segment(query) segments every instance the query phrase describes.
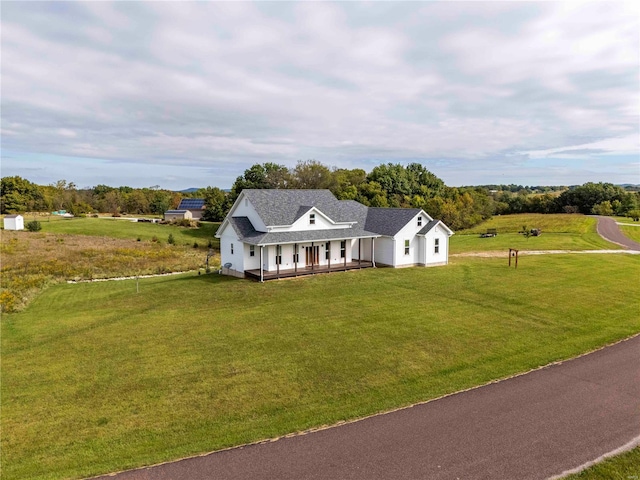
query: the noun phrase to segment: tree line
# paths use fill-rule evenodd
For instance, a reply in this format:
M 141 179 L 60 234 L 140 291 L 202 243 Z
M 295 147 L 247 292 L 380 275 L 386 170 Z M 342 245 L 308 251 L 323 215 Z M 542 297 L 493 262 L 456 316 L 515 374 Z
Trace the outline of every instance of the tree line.
M 115 187 L 100 185 L 79 190 L 73 183 L 62 180 L 48 186 L 40 186 L 18 176 L 1 178 L 0 205 L 2 213 L 65 210 L 75 215 L 99 212 L 162 215 L 166 210 L 177 208 L 182 198 L 192 197 L 205 199 L 204 220 L 221 221 L 243 189 L 297 188 L 310 189 L 329 189 L 340 200 L 354 200 L 371 207 L 422 208 L 433 217 L 440 219 L 455 230 L 472 227 L 496 214 L 525 213 L 574 213 L 631 216 L 640 217 L 640 194 L 609 183 L 592 183 L 571 187 L 523 187 L 519 185 L 494 185 L 455 187 L 446 186 L 443 181 L 418 162 L 406 165 L 389 163 L 376 166 L 368 173 L 361 169 L 331 168 L 315 160 L 300 161 L 293 169 L 274 163 L 254 164 L 237 177 L 229 192 L 216 187 L 207 187 L 191 193 L 173 192 L 156 186 L 147 188 Z

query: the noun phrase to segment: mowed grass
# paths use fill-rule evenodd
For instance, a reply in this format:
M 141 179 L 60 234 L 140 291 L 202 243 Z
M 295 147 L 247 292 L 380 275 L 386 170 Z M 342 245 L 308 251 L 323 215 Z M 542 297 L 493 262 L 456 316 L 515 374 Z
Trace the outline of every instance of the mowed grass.
M 567 476 L 564 480 L 636 480 L 640 479 L 640 447 L 635 448 L 615 457 L 608 459 L 577 474 Z
M 635 226 L 618 225 L 620 229 L 626 237 L 630 238 L 630 239 L 640 243 L 640 223 L 639 225 Z
M 496 216 L 485 222 L 470 229 L 458 231 L 450 238 L 450 254 L 460 253 L 505 250 L 512 248 L 520 250 L 581 250 L 604 249 L 621 249 L 619 245 L 608 242 L 600 237 L 597 232 L 597 218 L 574 214 L 520 214 L 514 215 Z M 535 228 L 541 229 L 543 235 L 527 238 L 519 233 L 525 225 L 530 229 Z M 479 236 L 494 227 L 498 233 L 497 237 L 485 238 Z
M 195 241 L 201 246 L 206 246 L 210 240 L 216 249 L 219 245 L 219 240 L 213 237 L 220 224 L 212 222 L 202 222 L 199 228 L 180 227 L 175 225 L 167 225 L 139 222 L 132 222 L 128 220 L 105 217 L 97 218 L 79 218 L 65 219 L 60 217 L 52 216 L 50 217 L 35 217 L 42 224 L 42 232 L 62 234 L 101 236 L 124 239 L 135 239 L 139 238 L 143 241 L 151 241 L 154 237 L 166 244 L 169 234 L 173 234 L 176 243 L 180 245 L 192 245 Z M 34 219 L 28 215 L 25 219 L 25 224 Z
M 640 332 L 639 299 L 640 257 L 628 255 L 558 255 L 522 257 L 518 269 L 508 268 L 502 259 L 456 258 L 443 268 L 372 269 L 260 284 L 216 275 L 141 279 L 139 294 L 134 281 L 54 286 L 43 293 L 23 312 L 2 317 L 2 427 L 3 479 L 82 477 L 159 462 L 359 417 L 432 398 L 572 356 Z

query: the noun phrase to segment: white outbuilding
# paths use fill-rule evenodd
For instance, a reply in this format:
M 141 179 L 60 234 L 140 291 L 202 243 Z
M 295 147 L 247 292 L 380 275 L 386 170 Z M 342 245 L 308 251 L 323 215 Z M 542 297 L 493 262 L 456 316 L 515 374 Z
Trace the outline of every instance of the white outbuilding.
M 6 215 L 4 218 L 4 230 L 24 230 L 24 220 L 22 215 Z

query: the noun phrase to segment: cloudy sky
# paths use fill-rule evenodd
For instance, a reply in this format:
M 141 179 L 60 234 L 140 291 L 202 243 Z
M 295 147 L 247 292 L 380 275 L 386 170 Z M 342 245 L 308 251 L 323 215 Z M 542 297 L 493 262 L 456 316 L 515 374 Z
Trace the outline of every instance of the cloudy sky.
M 382 2 L 350 3 L 139 2 L 1 2 L 1 80 L 2 176 L 19 175 L 44 185 L 63 178 L 81 187 L 99 184 L 182 188 L 208 186 L 229 187 L 237 176 L 253 163 L 274 162 L 294 167 L 298 160 L 314 159 L 330 166 L 371 170 L 376 164 L 420 162 L 450 185 L 509 183 L 536 185 L 564 185 L 595 181 L 640 184 L 640 84 L 640 10 L 630 3 L 416 2 Z

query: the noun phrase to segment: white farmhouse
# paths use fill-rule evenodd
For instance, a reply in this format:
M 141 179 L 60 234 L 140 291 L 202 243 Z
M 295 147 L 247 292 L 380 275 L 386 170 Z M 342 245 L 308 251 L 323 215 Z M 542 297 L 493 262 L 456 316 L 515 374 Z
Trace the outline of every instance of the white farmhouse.
M 352 200 L 337 200 L 329 190 L 258 190 L 248 189 L 241 192 L 216 234 L 220 239 L 221 261 L 224 273 L 263 281 L 269 279 L 360 268 L 374 267 L 378 264 L 395 267 L 444 265 L 448 263 L 449 237 L 454 233 L 439 220 L 434 220 L 421 209 L 381 208 L 367 207 Z
M 24 220 L 22 215 L 6 215 L 4 218 L 4 230 L 24 230 Z

